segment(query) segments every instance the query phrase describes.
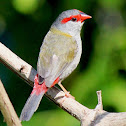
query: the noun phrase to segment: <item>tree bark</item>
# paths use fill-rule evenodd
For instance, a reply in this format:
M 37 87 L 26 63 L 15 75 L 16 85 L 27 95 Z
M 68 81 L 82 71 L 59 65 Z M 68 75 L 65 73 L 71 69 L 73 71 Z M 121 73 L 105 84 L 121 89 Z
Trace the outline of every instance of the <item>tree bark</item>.
M 7 94 L 1 81 L 0 79 L 0 109 L 4 117 L 4 121 L 6 122 L 8 126 L 22 126 L 18 117 L 12 105 L 12 103 L 11 103 Z

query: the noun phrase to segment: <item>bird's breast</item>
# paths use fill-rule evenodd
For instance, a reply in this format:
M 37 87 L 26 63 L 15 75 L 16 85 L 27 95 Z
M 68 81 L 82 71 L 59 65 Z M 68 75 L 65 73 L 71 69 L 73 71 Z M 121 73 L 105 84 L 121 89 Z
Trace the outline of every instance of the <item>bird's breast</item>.
M 81 56 L 82 52 L 82 42 L 80 36 L 81 35 L 77 35 L 76 37 L 75 35 L 76 44 L 77 42 L 77 47 L 76 54 L 72 62 L 71 63 L 64 72 L 61 76 L 62 80 L 64 79 L 72 73 L 76 68 L 80 61 Z

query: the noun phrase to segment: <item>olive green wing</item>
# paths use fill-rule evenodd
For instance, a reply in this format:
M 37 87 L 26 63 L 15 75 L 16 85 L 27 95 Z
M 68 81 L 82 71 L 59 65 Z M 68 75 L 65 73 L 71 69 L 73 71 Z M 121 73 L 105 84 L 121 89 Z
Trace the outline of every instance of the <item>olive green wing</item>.
M 50 87 L 57 77 L 59 77 L 70 64 L 73 60 L 76 55 L 77 47 L 76 41 L 69 35 L 67 34 L 62 34 L 62 32 L 52 31 L 48 32 L 41 47 L 38 60 L 37 69 L 38 74 L 43 78 L 44 78 L 46 86 Z

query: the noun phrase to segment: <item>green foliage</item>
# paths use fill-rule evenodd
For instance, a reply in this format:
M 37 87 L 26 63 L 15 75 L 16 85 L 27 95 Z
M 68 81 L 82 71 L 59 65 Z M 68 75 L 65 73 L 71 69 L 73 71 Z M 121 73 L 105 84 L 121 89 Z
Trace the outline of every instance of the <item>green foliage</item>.
M 13 0 L 13 5 L 15 9 L 21 13 L 26 14 L 28 14 L 32 13 L 37 9 L 38 5 L 38 1 L 34 0 Z
M 22 126 L 30 126 L 28 125 L 33 126 L 35 126 L 37 124 L 39 126 L 39 125 L 50 126 L 50 125 L 55 126 L 60 126 L 58 125 L 63 126 L 67 125 L 66 126 L 70 125 L 73 126 L 71 125 L 77 126 L 79 125 L 79 121 L 78 121 L 65 112 L 60 109 L 61 110 L 52 110 L 48 111 L 48 110 L 41 112 L 36 113 L 32 119 L 33 120 L 28 121 L 30 122 L 25 122 L 21 123 L 24 125 Z
M 82 56 L 81 61 L 78 67 L 63 83 L 67 90 L 69 90 L 76 99 L 78 101 L 84 105 L 90 108 L 95 108 L 97 101 L 96 90 L 102 90 L 103 104 L 105 110 L 110 111 L 119 112 L 126 111 L 126 103 L 125 99 L 126 95 L 126 32 L 126 17 L 125 19 L 126 7 L 125 9 L 126 2 L 117 0 L 97 0 L 99 1 L 91 0 L 93 1 L 85 0 L 60 0 L 60 3 L 58 0 L 54 1 L 48 0 L 49 1 L 41 0 L 14 0 L 10 1 L 6 0 L 0 0 L 0 40 L 9 48 L 20 57 L 30 64 L 35 68 L 36 68 L 38 54 L 41 43 L 49 28 L 52 23 L 58 15 L 60 13 L 64 10 L 73 8 L 78 9 L 92 16 L 93 18 L 85 22 L 84 27 L 81 34 L 83 43 L 83 52 Z M 50 101 L 48 99 L 44 98 L 41 103 L 40 107 L 29 122 L 22 122 L 23 126 L 37 126 L 41 125 L 46 126 L 59 126 L 80 126 L 79 122 L 71 116 L 59 108 Z M 4 66 L 5 65 L 0 64 L 0 76 L 3 83 L 18 115 L 19 116 L 22 109 L 32 89 L 24 82 L 18 77 Z M 2 113 L 0 116 L 0 126 L 6 125 L 3 121 Z

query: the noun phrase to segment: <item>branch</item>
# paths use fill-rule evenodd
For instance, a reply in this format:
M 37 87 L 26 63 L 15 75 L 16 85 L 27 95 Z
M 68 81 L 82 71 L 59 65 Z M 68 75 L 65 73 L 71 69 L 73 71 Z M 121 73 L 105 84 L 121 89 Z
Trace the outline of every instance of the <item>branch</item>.
M 102 103 L 101 91 L 99 91 L 97 92 L 98 98 L 98 104 L 95 109 L 90 109 L 82 105 L 78 102 L 77 101 L 70 98 L 65 97 L 65 93 L 56 87 L 52 87 L 54 88 L 50 88 L 48 92 L 47 91 L 46 96 L 61 108 L 77 119 L 81 122 L 81 126 L 111 126 L 119 126 L 126 124 L 126 112 L 122 113 L 110 113 L 103 110 Z M 21 59 L 6 47 L 1 43 L 0 44 L 0 61 L 4 64 L 19 76 L 23 79 L 31 86 L 33 86 L 33 84 L 34 78 L 37 72 L 35 70 L 33 67 Z
M 1 81 L 0 79 L 0 109 L 4 117 L 4 119 L 8 126 L 22 126 L 18 117 L 11 103 L 7 94 Z

